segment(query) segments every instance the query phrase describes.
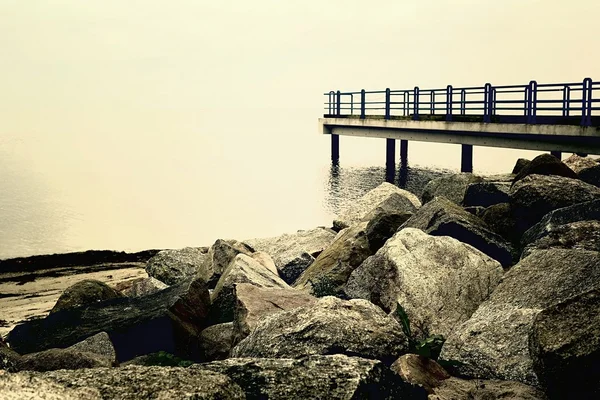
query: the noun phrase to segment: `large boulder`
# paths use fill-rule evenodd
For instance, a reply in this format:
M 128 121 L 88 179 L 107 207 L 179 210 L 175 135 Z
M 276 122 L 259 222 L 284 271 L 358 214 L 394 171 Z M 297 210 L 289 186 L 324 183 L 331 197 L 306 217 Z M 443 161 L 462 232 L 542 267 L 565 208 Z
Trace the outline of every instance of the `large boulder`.
M 281 277 L 287 284 L 292 284 L 299 276 L 314 260 L 325 248 L 329 246 L 335 237 L 336 233 L 331 229 L 319 227 L 308 231 L 299 231 L 294 234 L 285 234 L 277 237 L 260 239 L 251 239 L 243 242 L 256 251 L 263 251 L 269 254 L 275 263 Z
M 538 175 L 552 175 L 570 178 L 577 179 L 577 174 L 566 165 L 553 155 L 547 154 L 542 154 L 534 158 L 530 163 L 529 163 L 518 173 L 516 175 L 513 181 L 515 183 L 523 179 L 527 176 L 535 174 Z
M 519 158 L 516 162 L 514 167 L 512 171 L 512 174 L 515 175 L 521 172 L 525 167 L 531 163 L 531 160 L 526 159 L 522 158 Z
M 481 214 L 481 219 L 489 226 L 491 230 L 498 234 L 506 240 L 513 244 L 520 244 L 521 234 L 517 228 L 517 222 L 513 214 L 513 211 L 510 203 L 499 203 L 486 208 Z
M 168 288 L 166 287 L 170 286 L 154 278 L 149 276 L 150 277 L 145 277 L 123 282 L 115 286 L 115 289 L 119 291 L 124 295 L 128 297 L 141 297 L 158 292 L 158 291 Z
M 413 212 L 421 206 L 421 203 L 415 195 L 392 184 L 386 182 L 365 194 L 363 197 L 341 212 L 334 221 L 333 225 L 336 230 L 340 230 L 351 226 L 365 220 L 367 216 L 393 194 L 398 194 L 407 201 L 403 202 L 404 206 L 408 212 Z
M 582 157 L 576 154 L 572 154 L 572 155 L 563 161 L 563 163 L 577 174 L 581 171 L 587 168 L 593 167 L 598 165 L 598 161 L 590 157 Z
M 363 222 L 340 231 L 330 246 L 325 249 L 309 267 L 308 269 L 303 272 L 293 286 L 297 288 L 309 290 L 316 296 L 321 297 L 325 295 L 337 295 L 341 292 L 343 287 L 353 270 L 359 266 L 367 257 L 373 254 L 366 233 L 368 222 Z
M 596 220 L 580 221 L 548 228 L 548 234 L 532 243 L 528 244 L 523 250 L 521 258 L 525 258 L 536 249 L 562 248 L 567 249 L 578 249 L 583 250 L 600 251 L 600 221 Z
M 107 300 L 123 297 L 122 294 L 104 283 L 96 280 L 83 280 L 72 285 L 63 292 L 50 312 L 53 313 L 67 309 L 91 305 Z
M 550 398 L 600 398 L 600 289 L 595 289 L 568 299 L 546 309 L 538 314 L 533 323 L 529 344 L 534 369 Z
M 231 359 L 191 366 L 191 370 L 209 370 L 227 376 L 244 390 L 249 399 L 395 399 L 426 399 L 426 394 L 424 390 L 412 387 L 404 382 L 380 361 L 337 354 L 324 356 L 314 355 L 298 359 Z
M 390 364 L 408 350 L 408 340 L 397 321 L 383 312 L 380 308 L 365 300 L 343 300 L 329 296 L 320 299 L 316 303 L 275 314 L 262 322 L 243 340 L 232 350 L 232 357 L 293 358 L 300 358 L 309 355 L 345 354 L 374 359 L 378 359 Z
M 235 286 L 235 304 L 233 330 L 233 345 L 237 344 L 243 339 L 263 320 L 270 315 L 283 311 L 309 305 L 315 302 L 316 298 L 306 293 L 296 289 L 290 288 L 270 288 L 260 287 L 246 283 L 242 283 Z
M 434 392 L 434 388 L 438 387 L 442 382 L 451 376 L 434 360 L 415 354 L 405 354 L 397 359 L 389 368 L 401 377 L 404 381 L 412 385 L 422 387 L 430 394 Z
M 201 348 L 203 352 L 203 358 L 208 361 L 219 360 L 228 358 L 232 348 L 233 348 L 233 322 L 228 322 L 210 326 L 203 330 L 200 335 Z
M 241 388 L 225 375 L 206 370 L 196 370 L 178 367 L 148 367 L 131 365 L 120 368 L 99 368 L 76 370 L 61 370 L 41 373 L 37 372 L 23 372 L 16 374 L 0 375 L 0 398 L 9 400 L 46 398 L 51 399 L 80 399 L 93 400 L 116 399 L 122 400 L 155 399 L 163 400 L 172 399 L 185 399 L 189 400 L 206 399 L 244 399 L 245 395 Z
M 469 185 L 466 190 L 462 204 L 466 207 L 479 206 L 484 207 L 488 207 L 496 204 L 509 202 L 510 183 L 486 182 L 477 182 Z
M 450 236 L 460 241 L 471 245 L 499 262 L 505 267 L 512 264 L 512 247 L 504 238 L 492 231 L 488 225 L 479 218 L 466 211 L 461 207 L 442 197 L 438 197 L 425 205 L 412 217 L 403 224 L 400 229 L 409 228 L 416 228 L 435 236 Z
M 40 372 L 66 369 L 70 370 L 88 368 L 107 367 L 111 367 L 113 362 L 105 357 L 92 353 L 68 349 L 50 349 L 40 352 L 27 354 L 22 357 L 18 365 L 18 370 L 40 371 Z
M 107 359 L 112 362 L 116 362 L 116 352 L 108 334 L 105 332 L 101 332 L 89 337 L 80 342 L 68 347 L 67 350 L 97 354 Z
M 460 173 L 436 178 L 430 181 L 425 187 L 422 194 L 422 203 L 424 204 L 430 202 L 436 197 L 444 197 L 454 203 L 459 205 L 462 204 L 466 191 L 469 185 L 474 183 L 483 182 L 483 178 L 472 174 L 473 173 Z
M 217 323 L 230 322 L 234 320 L 234 310 L 236 302 L 235 291 L 235 285 L 242 283 L 248 283 L 254 286 L 272 288 L 290 288 L 277 274 L 276 267 L 268 268 L 262 263 L 251 257 L 244 254 L 238 254 L 223 273 L 211 295 L 212 302 L 210 316 L 211 323 Z
M 11 372 L 16 371 L 21 358 L 21 356 L 9 347 L 7 345 L 0 336 L 0 371 L 5 370 Z
M 579 179 L 585 182 L 593 185 L 599 187 L 600 185 L 600 164 L 587 168 L 581 170 L 578 174 Z
M 394 193 L 383 202 L 364 218 L 368 223 L 366 229 L 366 233 L 369 243 L 372 252 L 376 252 L 389 238 L 393 236 L 400 226 L 413 215 L 416 210 L 410 210 L 404 204 L 405 198 L 396 193 Z
M 513 186 L 511 190 L 511 204 L 514 216 L 517 223 L 517 228 L 520 232 L 524 232 L 538 222 L 548 213 L 554 210 L 580 203 L 591 201 L 600 198 L 600 188 L 591 185 L 576 179 L 572 179 L 558 176 L 528 175 Z
M 417 229 L 407 228 L 400 231 L 393 237 L 374 255 L 361 264 L 351 275 L 345 288 L 346 294 L 352 298 L 361 298 L 371 301 L 387 312 L 394 312 L 399 303 L 408 315 L 414 335 L 421 338 L 434 334 L 446 336 L 459 325 L 469 319 L 481 303 L 486 300 L 498 284 L 503 274 L 502 266 L 496 261 L 469 245 L 450 237 L 434 237 Z
M 600 253 L 581 250 L 550 249 L 536 251 L 505 273 L 501 282 L 488 300 L 481 305 L 468 321 L 458 327 L 448 338 L 444 344 L 440 359 L 455 362 L 458 373 L 469 377 L 514 380 L 533 385 L 539 385 L 540 381 L 535 370 L 532 355 L 529 346 L 529 337 L 534 331 L 534 321 L 541 312 L 572 297 L 600 287 Z
M 13 349 L 22 354 L 42 351 L 47 349 L 68 347 L 100 332 L 107 332 L 114 346 L 119 362 L 125 361 L 142 354 L 146 354 L 162 350 L 187 357 L 194 357 L 196 353 L 197 337 L 206 323 L 210 302 L 210 297 L 205 283 L 202 279 L 175 285 L 155 294 L 139 298 L 119 298 L 85 307 L 69 309 L 54 313 L 42 319 L 29 321 L 15 327 L 9 334 L 7 339 Z
M 188 247 L 183 249 L 167 250 L 161 251 L 149 260 L 146 265 L 146 271 L 148 275 L 168 285 L 172 285 L 177 284 L 194 277 L 200 272 L 200 268 L 207 257 L 206 248 L 200 248 Z
M 222 274 L 236 256 L 240 254 L 251 256 L 253 249 L 241 242 L 234 240 L 225 240 L 219 239 L 210 247 L 206 258 L 200 268 L 199 276 L 207 282 L 210 288 L 214 288 Z

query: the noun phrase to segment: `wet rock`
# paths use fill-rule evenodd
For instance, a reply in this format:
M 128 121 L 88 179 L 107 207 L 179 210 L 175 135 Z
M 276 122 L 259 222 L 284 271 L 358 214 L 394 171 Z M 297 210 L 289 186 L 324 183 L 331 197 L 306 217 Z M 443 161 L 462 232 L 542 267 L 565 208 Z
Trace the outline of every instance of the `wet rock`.
M 444 360 L 458 362 L 457 373 L 468 377 L 513 380 L 536 386 L 540 383 L 533 366 L 533 361 L 529 346 L 529 336 L 533 333 L 535 318 L 543 311 L 570 298 L 600 287 L 600 254 L 594 251 L 551 249 L 535 251 L 505 273 L 502 280 L 488 300 L 481 305 L 468 321 L 458 327 L 448 338 L 444 344 L 440 358 Z
M 530 175 L 547 175 L 560 176 L 575 179 L 577 179 L 577 174 L 566 165 L 553 155 L 547 154 L 542 154 L 534 158 L 534 159 L 529 163 L 518 173 L 516 175 L 513 182 L 515 183 Z
M 505 267 L 512 264 L 512 247 L 507 241 L 490 229 L 488 225 L 479 218 L 467 212 L 461 207 L 442 197 L 438 197 L 425 205 L 414 215 L 402 225 L 400 229 L 409 228 L 416 228 L 435 236 L 449 236 L 474 247 L 501 263 Z
M 498 284 L 503 273 L 502 266 L 496 261 L 471 246 L 450 237 L 434 237 L 417 229 L 405 228 L 392 237 L 376 254 L 365 261 L 351 275 L 345 288 L 345 293 L 352 298 L 361 298 L 371 301 L 387 312 L 395 311 L 397 303 L 401 304 L 409 317 L 414 336 L 425 338 L 432 334 L 447 336 L 460 324 L 468 320 L 482 302 L 487 299 Z
M 200 335 L 201 348 L 203 351 L 204 359 L 208 361 L 227 359 L 233 347 L 233 322 L 228 322 L 226 323 L 218 324 L 210 326 L 203 330 Z
M 443 197 L 458 205 L 462 204 L 466 191 L 469 185 L 474 183 L 483 182 L 483 178 L 469 173 L 460 173 L 436 178 L 429 182 L 424 188 L 422 196 L 422 203 L 424 204 L 430 202 L 436 197 Z
M 183 249 L 167 250 L 161 251 L 147 262 L 146 269 L 148 275 L 168 285 L 174 285 L 190 279 L 198 274 L 201 266 L 207 257 L 206 248 L 198 248 L 188 247 Z
M 116 362 L 116 352 L 108 334 L 105 332 L 100 332 L 100 333 L 93 335 L 78 343 L 67 348 L 67 350 L 97 354 L 107 359 L 111 362 Z
M 547 308 L 538 314 L 533 323 L 529 344 L 534 369 L 550 398 L 597 398 L 600 394 L 600 312 L 600 289 L 594 289 Z
M 342 211 L 333 224 L 336 230 L 340 230 L 351 226 L 365 220 L 368 215 L 385 201 L 393 194 L 398 194 L 409 201 L 404 203 L 407 212 L 413 212 L 421 206 L 421 203 L 415 195 L 392 184 L 388 183 L 383 183 L 376 188 L 370 191 L 361 198 L 346 209 Z
M 97 354 L 68 349 L 49 349 L 42 352 L 27 354 L 22 357 L 18 365 L 18 370 L 38 371 L 42 372 L 47 371 L 62 370 L 60 369 L 73 370 L 86 368 L 107 367 L 112 367 L 113 361 Z
M 391 366 L 391 370 L 397 374 L 406 382 L 412 385 L 422 387 L 429 393 L 433 393 L 433 389 L 441 384 L 441 382 L 451 377 L 437 362 L 428 358 L 414 354 L 406 354 L 397 359 Z
M 29 321 L 15 327 L 8 335 L 8 341 L 14 350 L 23 354 L 41 351 L 51 348 L 62 348 L 70 346 L 100 332 L 107 332 L 114 346 L 118 360 L 122 362 L 140 355 L 162 350 L 187 357 L 196 354 L 197 336 L 204 327 L 210 304 L 210 299 L 206 285 L 200 278 L 194 281 L 175 285 L 155 294 L 139 298 L 119 298 L 85 307 L 69 309 L 54 313 L 43 319 Z
M 122 294 L 104 283 L 96 280 L 84 280 L 75 284 L 68 288 L 63 292 L 50 312 L 51 314 L 62 310 L 91 305 L 107 300 L 123 297 Z
M 235 295 L 236 300 L 234 313 L 233 340 L 234 345 L 238 343 L 243 339 L 263 320 L 268 316 L 279 312 L 309 305 L 315 302 L 316 298 L 304 292 L 290 288 L 283 289 L 258 287 L 251 284 L 243 283 L 235 285 Z
M 250 239 L 243 242 L 256 251 L 263 251 L 269 254 L 272 258 L 279 272 L 280 277 L 288 284 L 292 284 L 323 250 L 330 245 L 336 234 L 332 229 L 318 227 L 312 230 L 304 231 L 299 231 L 294 234 L 285 234 L 277 237 L 261 239 Z
M 296 282 L 294 283 L 294 287 L 308 290 L 315 296 L 320 297 L 327 295 L 339 295 L 342 291 L 343 287 L 353 270 L 359 266 L 367 257 L 373 254 L 369 242 L 366 231 L 369 222 L 363 222 L 340 231 L 330 246 L 325 249 L 310 266 L 307 270 L 303 272 Z
M 245 390 L 247 398 L 258 399 L 388 399 L 426 399 L 426 393 L 420 388 L 411 387 L 379 361 L 337 354 L 324 356 L 310 356 L 300 359 L 233 359 L 191 366 L 191 370 L 210 370 L 227 376 Z
M 99 368 L 68 371 L 62 370 L 42 373 L 24 372 L 0 377 L 0 398 L 17 393 L 25 395 L 42 393 L 50 399 L 63 398 L 63 393 L 73 399 L 99 400 L 104 399 L 134 400 L 141 399 L 186 399 L 190 400 L 203 399 L 244 399 L 245 395 L 241 388 L 224 375 L 209 371 L 175 367 L 147 367 L 131 365 L 121 368 Z M 12 397 L 19 400 L 28 397 Z
M 580 171 L 591 167 L 598 166 L 598 161 L 590 157 L 582 157 L 576 154 L 572 154 L 572 155 L 563 161 L 564 164 L 576 173 L 579 174 Z
M 495 380 L 465 380 L 452 377 L 443 381 L 433 390 L 433 394 L 428 397 L 428 400 L 506 400 L 510 399 L 515 400 L 546 400 L 547 398 L 543 392 L 538 389 L 519 382 Z
M 152 277 L 144 278 L 136 279 L 126 285 L 118 285 L 115 289 L 120 291 L 124 295 L 128 297 L 141 297 L 158 292 L 159 291 L 167 288 L 170 286 Z
M 596 164 L 598 165 L 581 170 L 578 174 L 579 179 L 594 186 L 599 187 L 600 185 L 600 164 Z
M 252 254 L 253 250 L 243 243 L 233 240 L 226 240 L 218 239 L 209 249 L 207 257 L 201 267 L 199 276 L 207 282 L 210 288 L 214 288 L 222 274 L 232 261 L 238 254 L 243 254 L 249 256 Z
M 531 254 L 535 249 L 547 249 L 552 248 L 575 249 L 595 251 L 600 251 L 600 221 L 594 220 L 590 221 L 580 221 L 553 227 L 549 229 L 547 235 L 526 246 L 520 258 L 524 258 Z
M 496 204 L 509 202 L 509 198 L 510 184 L 508 183 L 482 182 L 471 184 L 467 187 L 462 204 L 467 207 L 472 206 L 488 207 Z
M 389 364 L 408 351 L 408 341 L 397 321 L 383 312 L 380 308 L 365 300 L 354 300 L 346 301 L 330 296 L 319 299 L 316 303 L 275 314 L 261 323 L 243 340 L 233 349 L 231 357 L 299 358 L 311 355 L 343 354 L 381 360 Z
M 519 232 L 524 232 L 542 219 L 547 213 L 560 208 L 571 206 L 576 204 L 591 201 L 600 198 L 600 188 L 588 184 L 579 180 L 556 176 L 528 175 L 513 186 L 511 192 L 511 204 L 513 212 Z
M 234 310 L 236 302 L 235 293 L 235 284 L 248 283 L 258 287 L 277 288 L 291 288 L 276 274 L 276 270 L 273 266 L 275 273 L 253 258 L 243 254 L 238 254 L 223 273 L 211 295 L 212 302 L 210 314 L 210 319 L 212 323 L 217 323 L 230 322 L 234 320 Z
M 525 167 L 531 163 L 531 160 L 520 158 L 519 158 L 516 163 L 512 171 L 512 174 L 519 174 Z

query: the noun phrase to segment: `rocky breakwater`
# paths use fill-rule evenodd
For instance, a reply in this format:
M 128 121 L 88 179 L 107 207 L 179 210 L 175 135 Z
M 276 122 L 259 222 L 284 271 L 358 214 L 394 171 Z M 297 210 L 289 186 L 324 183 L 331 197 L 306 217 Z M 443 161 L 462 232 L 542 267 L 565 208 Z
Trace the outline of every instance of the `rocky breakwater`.
M 390 184 L 382 184 L 337 216 L 332 228 L 317 228 L 267 239 L 217 240 L 211 247 L 162 251 L 145 263 L 147 277 L 119 286 L 88 280 L 66 289 L 49 316 L 17 325 L 0 345 L 0 398 L 49 398 L 126 399 L 149 398 L 291 399 L 308 398 L 347 399 L 545 399 L 598 398 L 600 394 L 600 257 L 598 240 L 600 189 L 578 175 L 596 166 L 594 160 L 569 159 L 576 168 L 544 155 L 531 161 L 519 160 L 513 174 L 492 177 L 458 174 L 432 181 L 421 199 Z

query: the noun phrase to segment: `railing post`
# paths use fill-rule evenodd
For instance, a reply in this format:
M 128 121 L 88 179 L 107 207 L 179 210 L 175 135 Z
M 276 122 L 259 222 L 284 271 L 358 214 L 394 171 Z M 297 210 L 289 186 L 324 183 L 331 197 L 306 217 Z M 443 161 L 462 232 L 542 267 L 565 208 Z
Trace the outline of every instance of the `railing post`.
M 353 96 L 354 96 L 351 92 L 350 96 L 351 100 L 350 115 L 353 115 L 354 107 L 354 101 Z
M 581 126 L 591 126 L 591 108 L 592 100 L 591 102 L 592 92 L 592 81 L 590 78 L 586 78 L 583 80 L 582 93 L 582 113 Z
M 433 90 L 431 90 L 430 97 L 430 114 L 433 115 L 435 114 L 435 91 Z
M 461 115 L 465 115 L 466 113 L 466 91 L 467 90 L 463 89 L 461 91 Z
M 447 87 L 446 94 L 446 121 L 452 121 L 452 117 L 453 99 L 453 89 L 452 85 L 448 85 Z
M 484 106 L 483 104 L 484 112 L 484 123 L 490 123 L 491 121 L 490 108 L 491 110 L 491 85 L 490 83 L 486 83 L 484 87 Z
M 414 109 L 413 120 L 419 120 L 419 88 L 417 85 L 414 89 Z
M 403 116 L 406 116 L 410 114 L 410 92 L 408 91 L 404 91 L 403 96 Z
M 536 124 L 537 102 L 537 81 L 532 80 L 529 85 L 527 100 L 528 109 L 527 116 L 527 124 Z
M 385 119 L 388 120 L 390 119 L 391 113 L 390 115 L 391 92 L 389 88 L 386 88 L 385 95 Z
M 366 93 L 364 89 L 362 89 L 361 92 L 361 112 L 360 117 L 361 119 L 365 119 L 366 115 L 365 110 L 366 112 Z
M 491 90 L 492 90 L 491 105 L 491 116 L 495 116 L 496 114 L 496 98 L 497 92 L 495 87 L 492 87 Z
M 562 113 L 563 117 L 568 117 L 570 113 L 570 87 L 566 84 L 563 89 L 563 108 Z
M 334 109 L 335 93 L 334 91 L 330 91 L 328 97 L 328 114 L 331 115 L 334 113 Z
M 341 115 L 341 93 L 338 89 L 337 93 L 336 97 L 337 97 L 336 111 L 336 115 L 339 116 Z

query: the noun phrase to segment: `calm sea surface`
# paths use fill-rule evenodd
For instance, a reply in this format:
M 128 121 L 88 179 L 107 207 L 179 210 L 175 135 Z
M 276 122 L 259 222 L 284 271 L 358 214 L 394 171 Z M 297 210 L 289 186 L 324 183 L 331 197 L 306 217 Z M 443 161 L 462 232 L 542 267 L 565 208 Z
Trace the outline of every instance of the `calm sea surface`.
M 110 131 L 64 129 L 60 134 L 45 132 L 43 128 L 21 132 L 0 132 L 0 259 L 13 257 L 94 249 L 108 249 L 133 251 L 151 248 L 178 248 L 188 246 L 208 246 L 218 238 L 246 239 L 251 237 L 272 236 L 320 226 L 330 226 L 335 212 L 385 180 L 385 143 L 384 139 L 340 138 L 340 166 L 331 166 L 329 137 L 319 135 L 317 128 L 318 110 L 255 110 L 251 112 L 235 112 L 205 111 L 193 121 L 174 119 L 171 125 L 152 126 L 152 120 L 142 120 L 139 126 L 116 127 Z M 405 174 L 396 171 L 395 182 L 419 194 L 427 180 L 444 173 L 457 171 L 460 161 L 460 146 L 411 142 L 409 146 L 409 167 Z M 476 173 L 501 173 L 510 171 L 518 157 L 532 157 L 540 153 L 475 147 L 474 168 Z

